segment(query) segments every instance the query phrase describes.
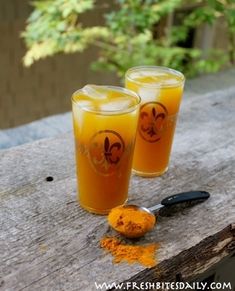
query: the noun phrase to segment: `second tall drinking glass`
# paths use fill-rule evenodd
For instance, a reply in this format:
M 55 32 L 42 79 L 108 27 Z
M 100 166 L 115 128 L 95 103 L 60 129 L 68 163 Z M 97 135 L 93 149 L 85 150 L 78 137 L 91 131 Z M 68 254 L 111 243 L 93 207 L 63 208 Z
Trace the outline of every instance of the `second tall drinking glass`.
M 141 105 L 139 123 L 137 132 L 137 136 L 134 154 L 133 167 L 134 172 L 142 176 L 158 176 L 167 171 L 174 134 L 178 113 L 182 96 L 185 78 L 182 73 L 165 67 L 149 66 L 130 68 L 126 74 L 126 88 L 130 89 L 138 93 L 142 100 Z

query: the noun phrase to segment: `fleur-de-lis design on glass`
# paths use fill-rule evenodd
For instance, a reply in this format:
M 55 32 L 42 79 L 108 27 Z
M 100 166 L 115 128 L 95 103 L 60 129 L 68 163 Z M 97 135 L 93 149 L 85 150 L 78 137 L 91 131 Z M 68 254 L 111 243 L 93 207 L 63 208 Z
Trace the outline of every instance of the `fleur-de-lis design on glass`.
M 117 142 L 115 142 L 112 144 L 111 145 L 109 139 L 106 135 L 104 142 L 104 155 L 107 162 L 111 164 L 117 164 L 119 162 L 120 158 L 121 157 L 116 156 L 115 158 L 113 155 L 113 151 L 114 149 L 119 150 L 121 149 L 121 143 Z
M 92 164 L 97 172 L 104 175 L 110 175 L 115 173 L 120 165 L 122 157 L 125 151 L 125 144 L 120 134 L 112 130 L 105 130 L 97 132 L 90 140 L 89 153 L 89 159 Z
M 163 112 L 159 113 L 156 110 L 154 106 L 151 111 L 150 117 L 149 114 L 146 112 L 142 112 L 140 116 L 142 120 L 143 119 L 146 117 L 148 118 L 148 124 L 146 125 L 141 124 L 141 129 L 142 131 L 147 133 L 150 137 L 153 137 L 155 135 L 157 135 L 158 131 L 161 130 L 161 126 L 160 128 L 158 124 L 157 126 L 157 121 L 161 119 L 161 120 L 165 119 L 165 115 Z

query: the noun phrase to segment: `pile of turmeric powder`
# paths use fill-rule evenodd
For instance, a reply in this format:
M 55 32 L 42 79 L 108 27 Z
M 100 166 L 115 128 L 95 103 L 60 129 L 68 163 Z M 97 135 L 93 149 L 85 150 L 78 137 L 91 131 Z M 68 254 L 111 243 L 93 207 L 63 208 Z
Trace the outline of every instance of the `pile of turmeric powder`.
M 143 236 L 146 232 L 150 231 L 154 226 L 156 221 L 156 219 L 154 215 L 138 208 L 130 205 L 119 206 L 114 208 L 110 211 L 110 212 L 108 216 L 108 221 L 110 225 L 113 228 L 120 233 L 126 237 L 131 238 L 135 238 Z
M 103 237 L 100 242 L 100 246 L 105 249 L 112 254 L 114 258 L 113 262 L 118 263 L 124 261 L 128 263 L 138 263 L 142 265 L 150 268 L 156 265 L 155 252 L 158 248 L 158 244 L 154 243 L 146 245 L 130 245 L 122 243 L 121 240 L 116 237 Z

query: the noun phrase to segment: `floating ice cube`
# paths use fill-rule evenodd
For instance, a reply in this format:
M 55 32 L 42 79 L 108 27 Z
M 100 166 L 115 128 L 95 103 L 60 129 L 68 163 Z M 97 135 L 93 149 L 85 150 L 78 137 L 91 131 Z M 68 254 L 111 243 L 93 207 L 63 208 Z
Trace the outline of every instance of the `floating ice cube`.
M 74 123 L 77 125 L 81 124 L 82 120 L 82 115 L 83 111 L 79 106 L 75 105 L 73 107 L 73 115 Z
M 168 73 L 165 72 L 152 70 L 151 69 L 149 70 L 143 71 L 133 72 L 131 76 L 134 79 L 141 79 L 147 77 L 149 83 L 149 80 L 153 82 L 160 82 L 158 81 L 162 79 L 160 78 L 164 78 L 168 76 Z
M 167 77 L 169 78 L 165 79 L 162 81 L 163 85 L 172 86 L 179 84 L 180 80 L 180 79 L 173 77 L 171 78 Z
M 100 109 L 103 111 L 108 111 L 112 112 L 116 111 L 125 110 L 129 108 L 133 105 L 133 99 L 128 98 L 124 97 L 122 97 L 118 98 L 112 99 L 104 103 L 100 104 Z
M 141 98 L 142 102 L 147 102 L 156 101 L 156 98 L 159 96 L 160 90 L 159 88 L 144 87 L 144 86 L 139 88 L 138 93 Z
M 78 104 L 80 108 L 87 109 L 91 110 L 94 109 L 94 105 L 93 105 L 92 101 L 88 100 L 79 100 L 77 104 Z
M 108 92 L 101 86 L 94 85 L 88 84 L 82 88 L 82 91 L 91 99 L 99 100 L 103 100 L 107 98 L 108 96 Z
M 151 71 L 136 71 L 138 72 L 134 72 L 131 74 L 131 78 L 136 79 L 136 78 L 149 77 L 151 73 L 149 72 Z

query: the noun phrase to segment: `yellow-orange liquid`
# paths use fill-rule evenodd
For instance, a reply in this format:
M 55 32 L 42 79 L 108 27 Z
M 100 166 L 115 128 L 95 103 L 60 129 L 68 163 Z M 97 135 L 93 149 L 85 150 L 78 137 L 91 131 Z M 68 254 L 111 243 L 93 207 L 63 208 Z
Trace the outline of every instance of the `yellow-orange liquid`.
M 124 94 L 114 91 L 110 89 L 107 93 L 107 98 L 103 100 L 91 100 L 90 97 L 78 91 L 78 95 L 73 96 L 73 113 L 76 154 L 78 185 L 78 198 L 82 207 L 92 212 L 102 214 L 108 213 L 114 207 L 123 204 L 127 200 L 129 180 L 131 172 L 132 163 L 139 109 L 138 102 L 138 98 Z M 102 109 L 105 104 L 120 99 L 120 103 L 127 99 L 129 103 L 130 111 L 110 112 L 102 112 Z M 84 110 L 83 103 L 89 110 Z M 118 103 L 113 104 L 114 110 Z M 83 102 L 90 101 L 90 105 Z
M 183 83 L 181 78 L 170 73 L 165 73 L 163 74 L 144 76 L 136 76 L 133 80 L 126 79 L 126 87 L 138 93 L 142 99 L 141 105 L 140 116 L 135 147 L 133 165 L 133 170 L 138 174 L 144 176 L 158 176 L 164 173 L 168 168 L 169 161 L 174 134 L 175 128 L 183 90 Z M 155 86 L 159 84 L 159 87 Z

